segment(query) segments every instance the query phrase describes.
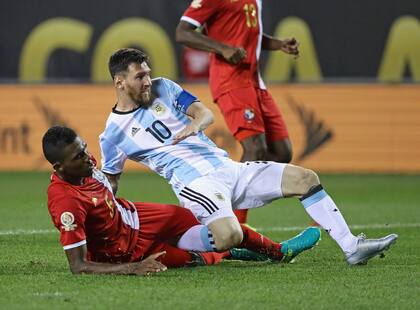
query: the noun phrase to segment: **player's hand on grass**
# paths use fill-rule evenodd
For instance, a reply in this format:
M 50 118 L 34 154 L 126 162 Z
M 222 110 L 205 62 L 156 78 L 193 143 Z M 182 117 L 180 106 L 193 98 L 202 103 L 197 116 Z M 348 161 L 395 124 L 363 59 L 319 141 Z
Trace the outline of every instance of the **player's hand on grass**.
M 145 259 L 137 263 L 136 269 L 134 270 L 134 274 L 138 275 L 142 275 L 142 276 L 167 270 L 167 267 L 156 259 L 166 254 L 166 252 L 164 251 L 149 256 Z
M 294 38 L 287 38 L 282 40 L 282 44 L 280 48 L 282 51 L 288 54 L 296 56 L 295 57 L 295 58 L 299 57 L 299 42 Z
M 183 130 L 174 137 L 173 140 L 172 144 L 176 144 L 190 136 L 199 134 L 198 133 L 199 129 L 194 123 L 190 123 L 190 124 L 186 126 Z
M 247 57 L 247 53 L 246 50 L 241 47 L 233 47 L 227 46 L 227 47 L 223 49 L 222 54 L 223 58 L 228 62 L 235 65 L 238 64 Z

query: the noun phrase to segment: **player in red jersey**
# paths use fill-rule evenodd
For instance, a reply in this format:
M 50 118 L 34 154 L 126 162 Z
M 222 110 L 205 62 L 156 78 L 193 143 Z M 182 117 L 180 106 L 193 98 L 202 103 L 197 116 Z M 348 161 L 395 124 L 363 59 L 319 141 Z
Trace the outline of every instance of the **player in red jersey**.
M 280 40 L 263 33 L 261 17 L 262 0 L 257 0 L 194 0 L 184 13 L 176 30 L 176 40 L 190 47 L 211 52 L 210 71 L 210 87 L 213 99 L 218 105 L 233 136 L 239 141 L 243 148 L 243 153 L 241 161 L 268 160 L 286 163 L 290 162 L 292 157 L 292 150 L 286 126 L 278 107 L 268 92 L 259 72 L 258 63 L 261 49 L 272 50 L 280 50 L 288 54 L 299 56 L 298 43 L 294 38 Z M 246 222 L 246 209 L 235 212 L 241 224 Z M 207 36 L 195 31 L 196 27 L 203 27 L 207 32 Z
M 45 135 L 43 139 L 43 148 L 46 158 L 53 164 L 55 171 L 52 176 L 50 185 L 48 189 L 48 208 L 54 224 L 60 230 L 60 240 L 66 253 L 71 269 L 74 273 L 93 273 L 136 274 L 141 275 L 165 270 L 166 266 L 173 267 L 183 266 L 194 259 L 189 252 L 178 249 L 166 242 L 175 236 L 181 234 L 197 222 L 191 213 L 176 206 L 138 203 L 132 203 L 126 200 L 115 198 L 109 183 L 105 175 L 94 167 L 94 160 L 87 154 L 86 145 L 71 129 L 60 127 L 52 127 Z M 212 253 L 215 262 L 220 261 L 224 254 Z M 151 255 L 143 261 L 139 260 Z
M 130 202 L 124 199 L 115 197 L 108 179 L 101 171 L 95 168 L 95 160 L 88 154 L 85 142 L 70 128 L 56 126 L 49 129 L 43 137 L 43 151 L 46 158 L 53 166 L 54 170 L 48 190 L 48 208 L 54 224 L 60 232 L 60 240 L 66 253 L 72 273 L 138 274 L 142 275 L 165 270 L 166 266 L 175 267 L 198 264 L 216 264 L 226 257 L 232 257 L 232 251 L 219 253 L 212 252 L 197 253 L 179 249 L 183 238 L 188 238 L 188 231 L 202 227 L 188 209 L 172 205 L 150 203 Z M 314 246 L 320 235 L 310 244 L 303 244 L 301 235 L 281 243 L 276 243 L 244 226 L 241 247 L 264 254 L 269 258 L 287 262 L 303 251 Z M 235 258 L 240 258 L 245 253 L 249 259 L 250 252 L 239 252 Z M 320 234 L 311 229 L 305 231 L 304 234 Z M 288 256 L 293 247 L 294 255 Z

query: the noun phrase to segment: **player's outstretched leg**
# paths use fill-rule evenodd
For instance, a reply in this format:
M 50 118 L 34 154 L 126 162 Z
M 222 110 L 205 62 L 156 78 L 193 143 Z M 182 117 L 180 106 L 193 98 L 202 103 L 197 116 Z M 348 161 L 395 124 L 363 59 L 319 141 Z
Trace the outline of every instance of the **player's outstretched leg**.
M 231 259 L 260 261 L 269 259 L 279 261 L 289 262 L 295 257 L 304 251 L 309 249 L 316 245 L 320 238 L 320 233 L 319 228 L 315 227 L 308 228 L 298 235 L 290 239 L 280 243 L 272 241 L 271 239 L 253 230 L 247 226 L 238 224 L 241 234 L 241 241 L 236 246 L 239 250 L 230 249 Z M 190 251 L 209 252 L 215 251 L 214 247 L 214 243 L 211 238 L 212 234 L 208 227 L 204 225 L 195 225 L 185 232 L 178 242 L 177 246 L 182 249 Z M 246 249 L 250 251 L 240 250 Z
M 342 250 L 348 263 L 352 265 L 361 263 L 365 263 L 371 258 L 375 256 L 380 255 L 394 243 L 398 236 L 393 234 L 380 239 L 364 239 L 353 235 L 350 230 L 344 218 L 332 198 L 328 195 L 319 182 L 318 176 L 313 171 L 292 165 L 287 165 L 284 170 L 282 180 L 282 192 L 284 197 L 297 196 L 301 196 L 300 200 L 307 213 L 335 240 Z
M 265 255 L 272 260 L 288 263 L 292 261 L 295 257 L 304 251 L 312 248 L 320 241 L 320 229 L 317 227 L 310 227 L 291 239 L 278 243 L 273 241 L 267 237 L 255 231 L 244 225 L 240 225 L 243 231 L 243 240 L 239 247 L 247 249 L 257 253 Z M 232 254 L 236 250 L 231 250 Z M 247 259 L 243 258 L 241 259 L 245 260 Z

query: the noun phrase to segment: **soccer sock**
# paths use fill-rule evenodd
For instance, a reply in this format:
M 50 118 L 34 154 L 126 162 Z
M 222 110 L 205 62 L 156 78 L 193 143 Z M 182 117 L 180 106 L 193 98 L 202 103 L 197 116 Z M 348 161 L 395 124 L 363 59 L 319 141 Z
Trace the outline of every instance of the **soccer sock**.
M 310 190 L 307 194 L 300 198 L 300 200 L 308 214 L 336 241 L 345 254 L 353 253 L 356 249 L 357 241 L 358 239 L 351 233 L 349 228 L 341 213 L 331 198 L 323 189 L 322 185 L 317 185 Z
M 175 247 L 168 244 L 165 244 L 163 248 L 159 249 L 159 253 L 161 251 L 166 251 L 166 254 L 161 257 L 160 260 L 163 264 L 169 268 L 174 268 L 183 267 L 189 264 L 193 259 L 193 258 L 189 252 Z
M 270 258 L 276 260 L 280 260 L 283 256 L 281 249 L 281 244 L 277 243 L 244 225 L 240 224 L 243 232 L 243 240 L 239 247 L 241 248 L 245 248 L 252 251 L 266 255 Z
M 219 253 L 215 252 L 202 252 L 198 253 L 204 260 L 206 265 L 213 265 L 217 264 L 221 262 L 223 258 L 227 258 L 231 255 L 229 251 L 227 251 Z
M 216 251 L 216 249 L 212 233 L 207 226 L 203 225 L 195 225 L 185 232 L 181 237 L 178 242 L 177 247 L 181 249 L 193 251 L 206 252 L 211 252 Z
M 248 209 L 242 209 L 240 210 L 234 210 L 234 214 L 235 214 L 240 224 L 244 224 L 247 223 L 247 217 Z
M 175 247 L 168 244 L 166 244 L 158 251 L 166 251 L 166 253 L 160 260 L 163 264 L 169 268 L 175 268 L 187 266 L 195 266 L 194 261 L 193 253 Z M 219 253 L 214 252 L 198 253 L 194 255 L 200 255 L 205 265 L 213 265 L 217 264 L 221 262 L 223 258 L 231 256 L 230 255 L 229 251 Z

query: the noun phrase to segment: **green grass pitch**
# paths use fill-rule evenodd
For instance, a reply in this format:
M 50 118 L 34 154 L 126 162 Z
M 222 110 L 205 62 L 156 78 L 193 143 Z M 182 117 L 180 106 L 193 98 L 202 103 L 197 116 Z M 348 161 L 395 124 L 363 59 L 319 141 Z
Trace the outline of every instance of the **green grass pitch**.
M 171 270 L 151 277 L 74 275 L 69 272 L 64 253 L 58 241 L 58 233 L 54 232 L 46 207 L 46 190 L 49 180 L 49 173 L 0 173 L 0 309 L 230 309 L 418 309 L 420 305 L 420 176 L 388 175 L 321 175 L 323 185 L 338 204 L 356 235 L 362 231 L 371 237 L 378 237 L 393 232 L 398 233 L 400 238 L 384 259 L 375 258 L 365 267 L 347 267 L 338 246 L 324 233 L 322 240 L 315 249 L 300 256 L 295 264 L 285 265 L 262 262 L 248 262 L 228 261 L 216 266 Z M 293 227 L 304 227 L 311 221 L 295 198 L 278 201 L 250 213 L 250 223 L 275 240 L 285 239 L 299 232 Z M 177 203 L 175 197 L 163 179 L 150 174 L 127 174 L 123 175 L 120 190 L 121 196 L 134 200 Z

